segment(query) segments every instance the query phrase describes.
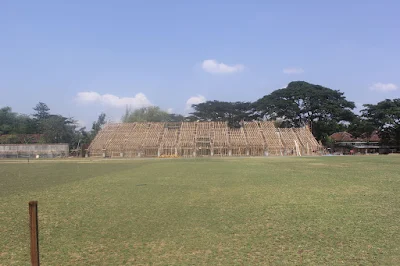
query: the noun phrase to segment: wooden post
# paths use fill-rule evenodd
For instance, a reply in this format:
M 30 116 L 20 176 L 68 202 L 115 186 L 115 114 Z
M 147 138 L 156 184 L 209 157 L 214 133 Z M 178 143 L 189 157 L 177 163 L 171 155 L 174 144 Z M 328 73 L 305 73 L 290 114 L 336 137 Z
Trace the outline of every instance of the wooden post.
M 39 241 L 38 234 L 39 236 L 38 227 L 38 214 L 37 201 L 30 201 L 29 204 L 30 227 L 30 247 L 31 265 L 34 266 L 38 266 L 40 265 L 39 258 Z

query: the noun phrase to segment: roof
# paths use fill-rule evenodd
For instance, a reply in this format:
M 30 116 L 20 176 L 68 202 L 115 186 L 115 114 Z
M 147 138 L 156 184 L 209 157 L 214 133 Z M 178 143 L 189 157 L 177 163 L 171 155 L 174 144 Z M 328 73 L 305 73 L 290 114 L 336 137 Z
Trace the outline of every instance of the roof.
M 330 136 L 334 141 L 339 142 L 347 142 L 355 140 L 351 133 L 345 132 L 336 132 Z
M 376 130 L 369 136 L 369 138 L 367 133 L 363 133 L 361 136 L 356 138 L 351 134 L 347 132 L 337 132 L 333 134 L 330 136 L 334 141 L 339 142 L 380 142 L 381 140 L 380 138 L 377 130 Z

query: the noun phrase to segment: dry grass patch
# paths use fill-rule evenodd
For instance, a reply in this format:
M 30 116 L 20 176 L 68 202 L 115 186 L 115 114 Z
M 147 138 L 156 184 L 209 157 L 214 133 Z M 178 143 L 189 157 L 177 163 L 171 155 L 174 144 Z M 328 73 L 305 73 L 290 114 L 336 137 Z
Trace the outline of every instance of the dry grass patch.
M 29 263 L 29 244 L 27 202 L 34 199 L 39 201 L 41 258 L 43 265 L 267 265 L 293 264 L 324 265 L 351 264 L 400 265 L 400 175 L 400 156 L 353 156 L 348 157 L 292 158 L 218 158 L 162 160 L 152 160 L 46 161 L 7 163 L 0 163 L 0 265 L 23 265 Z

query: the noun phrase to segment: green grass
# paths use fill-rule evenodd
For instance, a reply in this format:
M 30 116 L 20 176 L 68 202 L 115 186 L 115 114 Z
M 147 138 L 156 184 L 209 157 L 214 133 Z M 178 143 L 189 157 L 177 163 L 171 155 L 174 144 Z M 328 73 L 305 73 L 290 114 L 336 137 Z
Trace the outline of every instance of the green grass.
M 400 265 L 400 156 L 354 156 L 347 157 L 190 159 L 81 161 L 50 161 L 18 162 L 0 161 L 0 265 L 29 265 L 28 200 L 39 200 L 40 248 L 42 265 L 282 265 L 286 264 L 323 265 Z

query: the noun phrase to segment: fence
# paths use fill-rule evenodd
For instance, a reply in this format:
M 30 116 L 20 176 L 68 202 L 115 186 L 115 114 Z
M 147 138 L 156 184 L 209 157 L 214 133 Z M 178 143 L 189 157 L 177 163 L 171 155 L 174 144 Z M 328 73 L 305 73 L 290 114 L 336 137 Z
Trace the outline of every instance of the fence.
M 69 153 L 69 148 L 68 144 L 0 144 L 0 158 L 50 158 L 67 157 Z

